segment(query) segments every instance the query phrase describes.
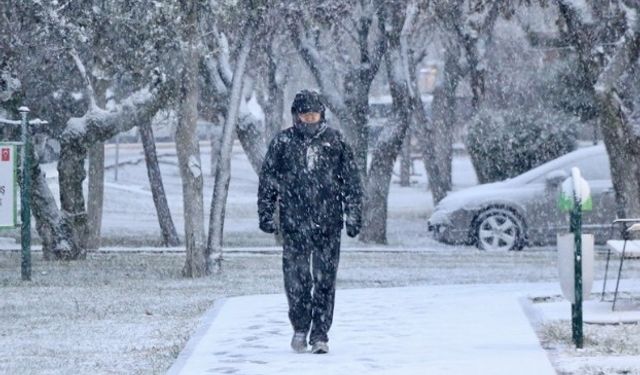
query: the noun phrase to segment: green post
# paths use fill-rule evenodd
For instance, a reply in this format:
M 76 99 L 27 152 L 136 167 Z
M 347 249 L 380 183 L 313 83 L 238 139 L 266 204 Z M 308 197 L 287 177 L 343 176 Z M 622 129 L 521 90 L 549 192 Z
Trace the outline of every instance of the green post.
M 21 245 L 22 251 L 21 272 L 22 280 L 27 281 L 31 281 L 31 225 L 30 221 L 31 217 L 30 202 L 30 193 L 31 149 L 31 144 L 30 135 L 27 118 L 29 110 L 27 107 L 19 107 L 22 119 L 22 148 L 21 157 L 22 161 L 21 172 L 22 179 L 21 196 Z
M 583 348 L 583 305 L 582 266 L 582 243 L 581 239 L 582 225 L 582 206 L 574 191 L 574 204 L 571 213 L 571 222 L 570 229 L 574 234 L 575 251 L 574 252 L 574 291 L 575 301 L 572 305 L 572 333 L 573 341 L 577 348 Z

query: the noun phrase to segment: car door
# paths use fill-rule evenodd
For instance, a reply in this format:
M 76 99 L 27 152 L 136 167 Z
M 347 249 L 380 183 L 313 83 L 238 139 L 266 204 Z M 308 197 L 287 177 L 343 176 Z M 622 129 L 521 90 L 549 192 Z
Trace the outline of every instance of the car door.
M 526 201 L 528 233 L 530 242 L 534 244 L 546 244 L 555 242 L 556 233 L 560 230 L 565 230 L 568 226 L 568 222 L 565 214 L 560 211 L 557 206 L 560 185 L 550 186 L 547 182 L 546 174 L 543 174 L 526 184 L 527 188 L 530 192 L 530 197 Z M 552 173 L 557 173 L 563 167 L 552 171 Z

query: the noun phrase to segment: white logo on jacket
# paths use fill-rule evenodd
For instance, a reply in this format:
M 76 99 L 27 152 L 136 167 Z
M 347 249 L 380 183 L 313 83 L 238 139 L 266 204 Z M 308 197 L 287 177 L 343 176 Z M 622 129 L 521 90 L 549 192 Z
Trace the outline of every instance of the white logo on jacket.
M 319 150 L 317 146 L 313 146 L 308 147 L 307 150 L 306 155 L 307 169 L 311 171 L 315 169 L 319 156 Z

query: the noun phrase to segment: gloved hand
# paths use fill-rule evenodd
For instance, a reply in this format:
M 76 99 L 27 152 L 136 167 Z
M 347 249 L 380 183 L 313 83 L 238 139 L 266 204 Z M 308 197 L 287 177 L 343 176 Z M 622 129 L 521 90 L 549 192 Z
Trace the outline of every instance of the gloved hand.
M 259 227 L 263 232 L 277 234 L 278 229 L 274 221 L 273 220 L 269 220 L 263 221 L 261 219 L 259 226 Z
M 353 238 L 357 236 L 358 235 L 360 231 L 360 227 L 359 225 L 355 225 L 348 222 L 346 224 L 346 228 L 347 234 L 348 236 Z

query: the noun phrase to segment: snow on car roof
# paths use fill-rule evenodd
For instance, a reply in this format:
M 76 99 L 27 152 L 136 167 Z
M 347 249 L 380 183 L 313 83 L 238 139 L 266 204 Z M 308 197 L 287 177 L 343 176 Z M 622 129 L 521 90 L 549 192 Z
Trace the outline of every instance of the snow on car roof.
M 505 182 L 516 184 L 523 184 L 550 172 L 554 170 L 563 168 L 567 163 L 571 163 L 573 161 L 578 161 L 590 156 L 607 153 L 603 144 L 598 144 L 598 145 L 582 148 L 566 154 L 541 165 L 510 179 L 503 181 Z

